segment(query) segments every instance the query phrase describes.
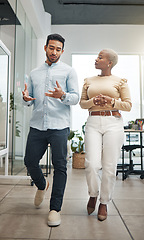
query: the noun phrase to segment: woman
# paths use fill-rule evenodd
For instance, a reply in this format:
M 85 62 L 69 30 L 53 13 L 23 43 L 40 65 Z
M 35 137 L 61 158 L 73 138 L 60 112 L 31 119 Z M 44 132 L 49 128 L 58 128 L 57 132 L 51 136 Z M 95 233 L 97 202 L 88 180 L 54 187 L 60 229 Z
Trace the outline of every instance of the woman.
M 111 199 L 115 183 L 116 177 L 117 162 L 120 156 L 120 153 L 124 138 L 123 120 L 119 110 L 126 111 L 130 111 L 132 106 L 129 90 L 126 79 L 122 79 L 111 74 L 111 70 L 116 64 L 118 60 L 118 56 L 116 52 L 110 49 L 104 49 L 99 54 L 95 62 L 95 68 L 101 70 L 101 74 L 97 76 L 86 78 L 84 82 L 80 103 L 81 108 L 88 109 L 89 115 L 86 126 L 85 137 L 85 148 L 86 154 L 85 163 L 86 177 L 88 186 L 88 190 L 90 197 L 87 206 L 88 215 L 95 211 L 95 207 L 98 196 L 100 201 L 98 212 L 98 218 L 101 222 L 107 218 L 107 205 Z M 101 168 L 102 170 L 101 183 L 99 187 L 99 177 L 98 173 Z

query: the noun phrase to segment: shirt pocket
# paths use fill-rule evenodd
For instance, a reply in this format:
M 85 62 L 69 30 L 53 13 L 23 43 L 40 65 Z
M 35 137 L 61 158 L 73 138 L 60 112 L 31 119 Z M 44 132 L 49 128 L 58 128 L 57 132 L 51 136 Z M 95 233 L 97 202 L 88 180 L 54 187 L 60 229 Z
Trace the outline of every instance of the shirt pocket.
M 56 82 L 57 80 L 60 85 L 62 89 L 66 88 L 66 76 L 59 75 L 56 75 L 52 76 L 52 83 L 53 87 L 57 87 Z

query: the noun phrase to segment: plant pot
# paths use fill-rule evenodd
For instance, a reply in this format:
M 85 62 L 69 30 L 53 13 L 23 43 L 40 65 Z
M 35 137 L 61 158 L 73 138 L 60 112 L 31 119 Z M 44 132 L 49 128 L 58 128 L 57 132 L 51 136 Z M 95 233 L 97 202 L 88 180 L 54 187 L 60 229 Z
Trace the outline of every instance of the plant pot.
M 84 169 L 85 167 L 84 163 L 85 165 L 85 153 L 73 153 L 72 163 L 72 167 L 76 169 Z

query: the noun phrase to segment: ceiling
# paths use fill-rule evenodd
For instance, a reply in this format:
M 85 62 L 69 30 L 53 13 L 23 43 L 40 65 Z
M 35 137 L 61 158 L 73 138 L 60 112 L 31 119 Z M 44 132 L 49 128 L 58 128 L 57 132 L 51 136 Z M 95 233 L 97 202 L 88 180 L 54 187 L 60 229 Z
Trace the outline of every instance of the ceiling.
M 140 24 L 144 24 L 144 0 L 42 0 L 44 7 L 45 11 L 51 14 L 52 20 L 52 25 L 63 24 Z
M 0 25 L 9 25 L 20 24 L 13 10 L 7 0 L 0 0 Z
M 51 14 L 52 21 L 52 25 L 57 24 L 140 24 L 144 24 L 144 0 L 42 0 L 44 7 L 45 11 Z M 13 10 L 7 0 L 0 0 L 0 25 L 7 25 L 20 24 Z

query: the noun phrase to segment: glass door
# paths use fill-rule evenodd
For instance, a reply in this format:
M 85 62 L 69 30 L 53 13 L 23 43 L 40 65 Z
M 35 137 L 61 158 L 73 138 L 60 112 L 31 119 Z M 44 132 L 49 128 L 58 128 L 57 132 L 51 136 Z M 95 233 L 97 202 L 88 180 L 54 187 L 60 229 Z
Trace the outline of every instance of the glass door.
M 28 133 L 29 129 L 29 123 L 30 121 L 32 108 L 24 107 L 22 100 L 22 92 L 24 88 L 24 83 L 27 83 L 28 77 L 31 70 L 36 67 L 36 44 L 37 44 L 35 35 L 32 27 L 20 2 L 21 1 L 17 1 L 17 10 L 16 14 L 20 24 L 16 25 L 15 38 L 15 61 L 14 72 L 15 72 L 14 76 L 13 95 L 11 96 L 13 100 L 14 105 L 13 106 L 13 116 L 12 127 L 13 131 L 12 136 L 12 158 L 11 171 L 11 175 L 19 176 L 23 176 L 23 177 L 27 176 L 27 172 L 26 168 L 24 164 L 24 159 L 26 143 Z
M 8 146 L 9 126 L 9 82 L 10 66 L 10 53 L 9 51 L 3 43 L 4 42 L 0 41 L 0 175 L 8 175 Z

